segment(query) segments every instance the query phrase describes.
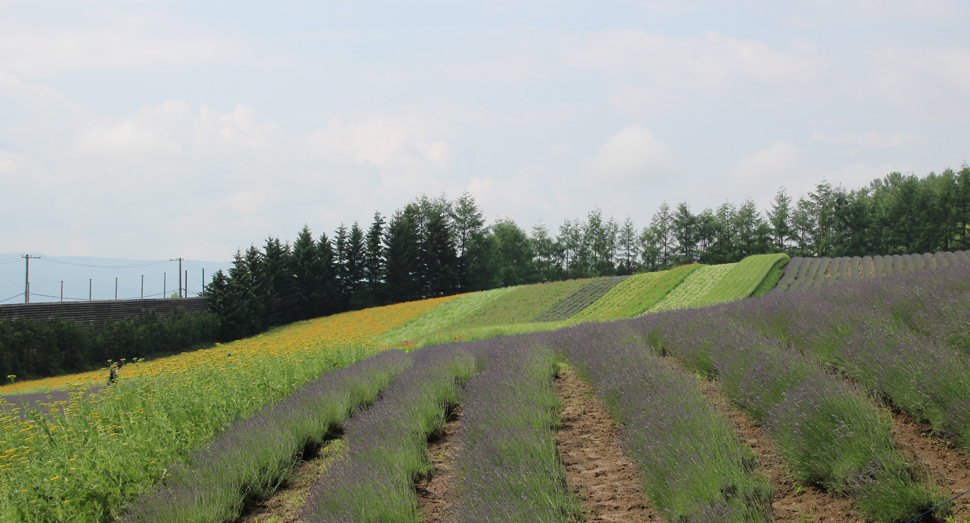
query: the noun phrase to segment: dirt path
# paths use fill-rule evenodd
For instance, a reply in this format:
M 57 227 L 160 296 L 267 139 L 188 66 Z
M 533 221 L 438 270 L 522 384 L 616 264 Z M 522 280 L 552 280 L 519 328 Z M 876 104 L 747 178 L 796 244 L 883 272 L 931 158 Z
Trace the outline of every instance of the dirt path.
M 299 510 L 302 505 L 309 490 L 332 462 L 343 452 L 345 448 L 341 440 L 335 439 L 325 443 L 323 447 L 311 455 L 305 456 L 305 461 L 299 461 L 286 483 L 269 499 L 258 503 L 244 511 L 243 515 L 236 519 L 233 523 L 298 523 L 302 521 L 299 517 Z
M 584 381 L 571 369 L 564 367 L 555 381 L 556 390 L 563 402 L 562 422 L 556 435 L 558 451 L 565 467 L 568 485 L 582 502 L 587 521 L 662 522 L 656 509 L 652 507 L 643 495 L 633 463 L 623 454 L 618 426 L 604 405 L 595 398 L 592 387 Z
M 917 421 L 908 414 L 894 412 L 892 416 L 896 443 L 905 456 L 912 458 L 914 462 L 923 465 L 934 478 L 948 499 L 970 489 L 970 458 L 966 452 L 938 436 L 933 436 L 929 427 Z M 970 521 L 970 494 L 967 494 L 949 504 L 956 521 Z
M 864 519 L 857 514 L 850 499 L 830 495 L 817 487 L 801 484 L 792 477 L 786 464 L 779 455 L 779 449 L 770 439 L 761 425 L 722 396 L 713 383 L 701 377 L 697 377 L 705 399 L 716 409 L 733 423 L 738 434 L 755 452 L 759 458 L 758 472 L 768 478 L 775 490 L 775 494 L 772 500 L 772 510 L 776 523 L 832 523 L 836 522 L 851 523 L 863 523 Z M 671 364 L 688 373 L 677 361 L 668 358 Z
M 439 522 L 448 521 L 452 510 L 455 499 L 453 488 L 455 471 L 454 466 L 456 435 L 461 422 L 461 406 L 457 406 L 451 411 L 442 433 L 438 438 L 428 442 L 428 455 L 434 466 L 434 472 L 432 476 L 420 482 L 415 485 L 418 508 L 422 522 Z

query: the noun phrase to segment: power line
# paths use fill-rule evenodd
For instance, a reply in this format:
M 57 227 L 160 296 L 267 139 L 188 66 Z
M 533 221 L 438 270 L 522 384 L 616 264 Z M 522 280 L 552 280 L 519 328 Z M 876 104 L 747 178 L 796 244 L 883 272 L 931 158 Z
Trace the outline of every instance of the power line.
M 19 294 L 3 300 L 0 300 L 0 303 L 2 303 L 19 297 L 24 295 L 24 293 L 19 293 Z
M 70 261 L 47 257 L 45 260 L 60 264 L 82 267 L 95 268 L 121 269 L 126 268 L 136 268 L 152 266 L 167 263 L 167 260 L 151 261 L 137 264 L 125 265 L 107 265 L 89 264 Z

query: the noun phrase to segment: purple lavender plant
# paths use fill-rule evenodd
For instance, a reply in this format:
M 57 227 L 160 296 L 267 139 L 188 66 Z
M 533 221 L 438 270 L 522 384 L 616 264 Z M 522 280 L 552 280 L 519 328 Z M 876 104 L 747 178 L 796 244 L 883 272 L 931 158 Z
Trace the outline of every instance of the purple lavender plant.
M 705 521 L 740 522 L 768 521 L 771 488 L 766 479 L 751 473 L 757 460 L 752 452 L 740 443 L 729 422 L 718 414 L 704 399 L 697 384 L 679 370 L 655 355 L 632 332 L 607 325 L 588 324 L 546 335 L 547 342 L 561 350 L 568 360 L 575 363 L 596 388 L 597 392 L 622 424 L 626 450 L 634 460 L 644 480 L 644 489 L 648 497 L 666 514 L 669 521 L 697 522 Z
M 381 522 L 386 521 L 405 522 L 418 520 L 414 480 L 434 471 L 427 457 L 427 440 L 430 435 L 443 429 L 447 406 L 456 404 L 461 384 L 475 371 L 475 360 L 463 346 L 445 345 L 415 350 L 410 356 L 414 362 L 410 368 L 400 374 L 373 405 L 356 413 L 347 423 L 343 440 L 348 448 L 346 455 L 333 464 L 313 487 L 301 512 L 304 520 L 310 522 Z
M 233 424 L 213 440 L 207 447 L 171 469 L 171 477 L 156 489 L 141 496 L 128 509 L 125 522 L 142 522 L 196 521 L 200 522 L 223 521 L 237 517 L 247 495 L 266 495 L 292 467 L 296 455 L 301 454 L 308 446 L 320 444 L 324 437 L 355 407 L 373 400 L 395 375 L 412 363 L 407 355 L 398 351 L 388 351 L 346 368 L 332 371 L 302 388 L 279 404 L 267 406 L 249 418 Z
M 472 344 L 483 370 L 466 384 L 466 401 L 457 445 L 459 449 L 458 474 L 459 504 L 456 515 L 457 522 L 520 521 L 558 522 L 579 518 L 579 505 L 566 488 L 563 469 L 557 455 L 554 432 L 561 406 L 551 382 L 557 368 L 554 355 L 550 348 L 536 345 L 534 336 L 517 336 Z

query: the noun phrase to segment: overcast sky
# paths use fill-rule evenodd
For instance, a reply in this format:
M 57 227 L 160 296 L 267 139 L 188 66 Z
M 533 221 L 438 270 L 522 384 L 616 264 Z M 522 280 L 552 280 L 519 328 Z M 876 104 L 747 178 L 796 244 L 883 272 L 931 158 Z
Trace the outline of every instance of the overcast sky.
M 0 0 L 0 252 L 153 259 L 229 260 L 235 251 L 274 235 L 291 241 L 305 222 L 317 234 L 357 220 L 369 224 L 375 210 L 387 215 L 418 195 L 473 193 L 489 219 L 507 215 L 526 228 L 541 220 L 554 231 L 565 218 L 583 217 L 594 207 L 644 226 L 660 202 L 689 202 L 694 210 L 751 197 L 763 208 L 781 185 L 800 195 L 824 178 L 853 189 L 894 170 L 922 175 L 960 166 L 970 155 L 970 9 L 965 1 L 692 1 L 590 2 L 548 1 L 233 2 Z

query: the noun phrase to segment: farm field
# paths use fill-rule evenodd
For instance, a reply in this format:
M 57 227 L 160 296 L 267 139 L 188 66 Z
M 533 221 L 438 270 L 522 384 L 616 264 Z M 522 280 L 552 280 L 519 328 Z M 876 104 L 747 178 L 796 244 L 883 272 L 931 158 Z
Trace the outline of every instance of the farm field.
M 105 372 L 61 379 L 82 385 L 63 400 L 42 396 L 36 410 L 25 412 L 16 395 L 0 397 L 3 412 L 0 425 L 0 521 L 111 521 L 132 496 L 161 481 L 172 469 L 232 422 L 249 417 L 265 405 L 276 403 L 292 395 L 300 386 L 328 371 L 372 356 L 382 348 L 374 337 L 426 313 L 452 298 L 441 298 L 337 315 L 295 324 L 243 340 L 161 360 L 124 365 L 119 384 L 90 395 L 83 392 L 85 380 L 105 380 Z M 6 390 L 16 390 L 19 385 L 11 384 Z
M 784 274 L 771 292 L 787 292 L 815 288 L 827 285 L 851 283 L 874 278 L 894 276 L 926 270 L 936 270 L 970 264 L 970 252 L 958 251 L 906 255 L 824 258 L 793 257 L 784 270 Z
M 126 364 L 121 382 L 92 395 L 78 392 L 61 404 L 46 400 L 41 414 L 5 404 L 0 450 L 0 519 L 14 521 L 231 521 L 255 506 L 266 507 L 303 461 L 297 458 L 337 440 L 340 456 L 317 472 L 299 510 L 302 521 L 576 521 L 586 517 L 585 496 L 609 487 L 610 478 L 586 474 L 570 478 L 556 449 L 564 398 L 552 384 L 563 364 L 577 370 L 612 417 L 601 422 L 620 431 L 623 451 L 637 469 L 643 505 L 661 521 L 799 521 L 814 517 L 845 521 L 902 522 L 970 487 L 970 266 L 943 271 L 916 271 L 890 279 L 869 278 L 851 286 L 827 285 L 810 294 L 778 292 L 748 300 L 786 259 L 769 255 L 726 266 L 690 266 L 608 282 L 581 280 L 506 289 L 365 310 L 292 325 L 252 338 L 164 360 Z M 751 435 L 739 433 L 738 416 L 759 430 L 776 464 L 750 449 Z M 970 508 L 970 494 L 940 509 L 960 519 Z M 523 323 L 551 310 L 570 321 Z M 693 307 L 699 297 L 730 302 L 715 308 Z M 899 416 L 906 416 L 914 439 L 902 441 Z M 816 501 L 800 509 L 793 488 Z M 623 320 L 664 304 L 668 310 Z M 597 299 L 580 292 L 596 282 Z M 447 454 L 430 455 L 446 439 Z M 434 500 L 423 485 L 437 485 Z
M 624 276 L 615 276 L 594 279 L 581 287 L 532 319 L 531 322 L 546 322 L 565 321 L 603 297 L 611 290 L 629 278 Z
M 765 254 L 746 257 L 735 265 L 732 269 L 705 294 L 694 302 L 693 306 L 705 306 L 737 300 L 749 297 L 755 292 L 769 273 L 787 263 L 790 258 L 784 254 Z
M 693 272 L 679 285 L 650 308 L 647 312 L 657 312 L 690 307 L 713 288 L 736 264 L 717 265 L 702 266 Z
M 517 287 L 488 304 L 447 326 L 444 330 L 451 332 L 457 332 L 467 329 L 523 323 L 537 316 L 590 281 L 586 279 L 559 281 Z
M 673 290 L 677 288 L 693 273 L 704 266 L 694 264 L 681 266 L 667 271 L 639 274 L 631 276 L 614 287 L 601 298 L 571 317 L 570 319 L 577 322 L 600 320 L 609 320 L 634 317 L 642 313 L 667 297 Z

